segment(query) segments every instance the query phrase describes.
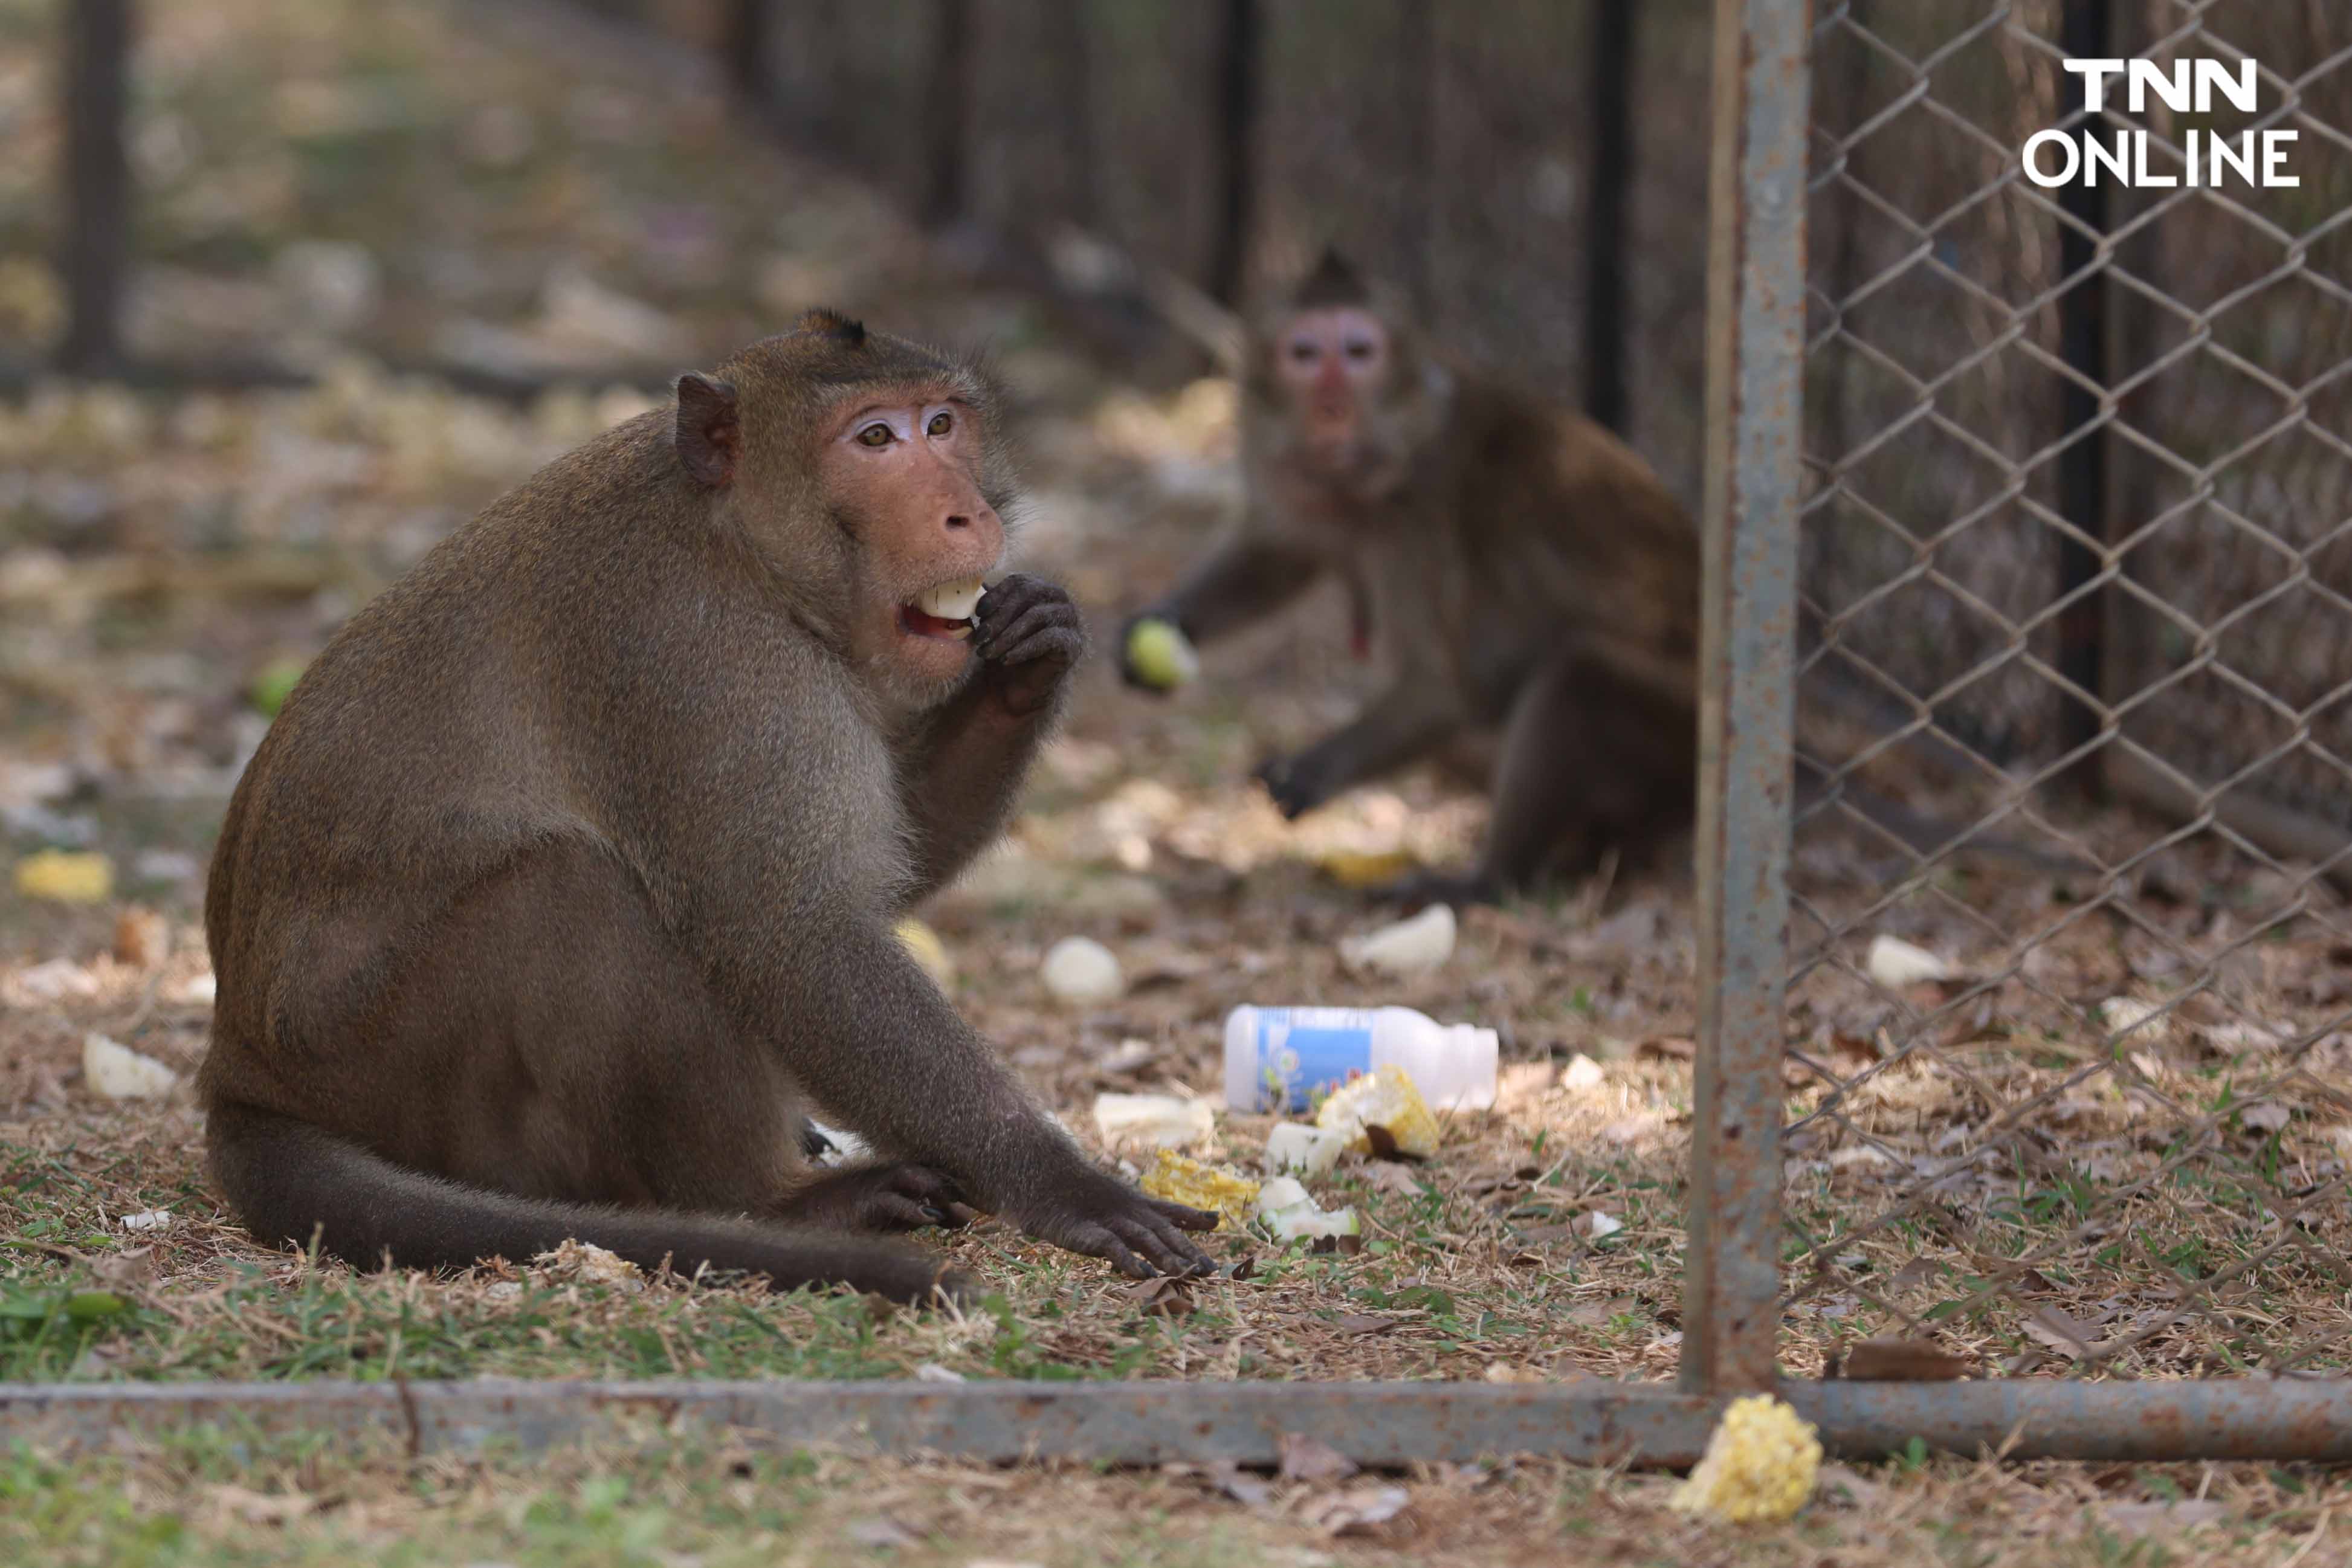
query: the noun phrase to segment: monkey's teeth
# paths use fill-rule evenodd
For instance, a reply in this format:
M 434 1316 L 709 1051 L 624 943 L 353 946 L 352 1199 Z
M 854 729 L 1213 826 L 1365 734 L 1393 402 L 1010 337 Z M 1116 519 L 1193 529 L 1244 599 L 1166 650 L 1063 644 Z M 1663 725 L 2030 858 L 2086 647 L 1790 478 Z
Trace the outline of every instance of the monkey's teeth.
M 978 578 L 964 582 L 944 584 L 927 591 L 916 600 L 916 607 L 924 613 L 940 620 L 954 622 L 970 621 L 984 591 L 983 584 Z

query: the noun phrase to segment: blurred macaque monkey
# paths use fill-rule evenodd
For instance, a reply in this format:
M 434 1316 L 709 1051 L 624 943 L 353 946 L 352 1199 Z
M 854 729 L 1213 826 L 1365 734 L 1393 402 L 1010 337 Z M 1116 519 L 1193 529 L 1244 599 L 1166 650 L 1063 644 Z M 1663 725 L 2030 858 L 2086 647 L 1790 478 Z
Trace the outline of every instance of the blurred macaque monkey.
M 1265 761 L 1257 775 L 1288 817 L 1482 730 L 1498 736 L 1491 828 L 1478 865 L 1465 877 L 1423 879 L 1417 894 L 1484 899 L 1592 870 L 1609 851 L 1652 852 L 1687 823 L 1695 797 L 1700 549 L 1695 526 L 1647 465 L 1603 428 L 1534 393 L 1454 363 L 1392 298 L 1332 252 L 1249 331 L 1240 412 L 1247 505 L 1225 539 L 1187 579 L 1137 618 L 1171 622 L 1192 643 L 1206 643 L 1283 607 L 1328 573 L 1346 584 L 1360 651 L 1376 643 L 1395 677 L 1353 722 L 1300 753 Z M 1128 678 L 1140 683 L 1123 636 Z
M 1216 1217 L 1150 1198 L 1095 1165 L 1032 1099 L 893 937 L 898 913 L 950 878 L 998 831 L 1083 648 L 1079 615 L 1063 590 L 1030 576 L 981 584 L 998 567 L 1013 494 L 997 389 L 974 367 L 824 311 L 677 384 L 677 399 L 558 459 L 459 530 L 345 626 L 295 688 L 234 794 L 209 878 L 205 919 L 220 995 L 201 1082 L 214 1177 L 258 1239 L 312 1243 L 361 1267 L 523 1260 L 573 1237 L 643 1265 L 763 1274 L 777 1289 L 836 1282 L 911 1301 L 971 1288 L 940 1261 L 873 1235 L 968 1218 L 971 1205 L 1138 1276 L 1209 1267 L 1187 1236 Z M 811 1103 L 881 1151 L 877 1164 L 825 1172 L 807 1160 Z

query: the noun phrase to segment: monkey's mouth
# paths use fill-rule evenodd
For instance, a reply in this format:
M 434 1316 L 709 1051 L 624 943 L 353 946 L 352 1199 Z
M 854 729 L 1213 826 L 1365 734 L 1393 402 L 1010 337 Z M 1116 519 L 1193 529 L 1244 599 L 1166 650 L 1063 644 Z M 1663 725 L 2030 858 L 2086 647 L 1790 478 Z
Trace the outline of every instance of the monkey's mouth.
M 902 630 L 912 635 L 951 641 L 968 640 L 974 631 L 973 614 L 985 590 L 978 578 L 937 586 L 919 595 L 913 602 L 900 607 L 899 618 Z

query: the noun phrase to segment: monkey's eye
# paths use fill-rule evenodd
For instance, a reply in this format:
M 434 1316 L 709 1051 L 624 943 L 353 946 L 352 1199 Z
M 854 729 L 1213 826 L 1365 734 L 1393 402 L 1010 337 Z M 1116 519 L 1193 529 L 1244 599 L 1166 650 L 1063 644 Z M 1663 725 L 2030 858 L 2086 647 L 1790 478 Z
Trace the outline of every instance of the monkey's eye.
M 953 427 L 953 421 L 949 412 L 942 411 L 934 414 L 927 426 L 927 434 L 933 438 L 940 438 L 946 436 Z
M 1370 339 L 1357 338 L 1346 341 L 1344 351 L 1349 360 L 1360 362 L 1369 361 L 1375 353 L 1375 345 Z
M 1318 358 L 1318 351 L 1312 340 L 1306 339 L 1293 340 L 1288 350 L 1292 361 L 1302 364 L 1310 363 Z
M 877 422 L 865 427 L 857 433 L 856 439 L 860 444 L 872 448 L 879 448 L 887 445 L 894 439 L 891 428 L 885 423 Z

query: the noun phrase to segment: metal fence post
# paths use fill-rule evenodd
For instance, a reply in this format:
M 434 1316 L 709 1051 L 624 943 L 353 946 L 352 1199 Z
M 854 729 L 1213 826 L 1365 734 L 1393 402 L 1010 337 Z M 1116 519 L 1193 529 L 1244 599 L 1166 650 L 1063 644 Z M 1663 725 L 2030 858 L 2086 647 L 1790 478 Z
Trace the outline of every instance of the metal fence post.
M 1700 788 L 1697 846 L 1699 1030 L 1681 1374 L 1685 1389 L 1717 1396 L 1770 1388 L 1775 1383 L 1780 1235 L 1780 1163 L 1798 521 L 1810 48 L 1809 0 L 1718 0 L 1717 6 L 1707 337 Z

